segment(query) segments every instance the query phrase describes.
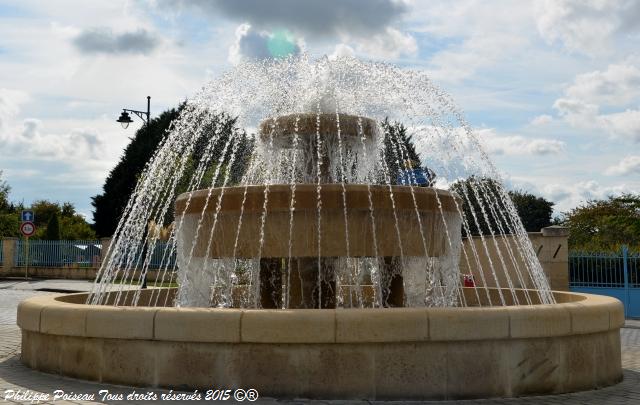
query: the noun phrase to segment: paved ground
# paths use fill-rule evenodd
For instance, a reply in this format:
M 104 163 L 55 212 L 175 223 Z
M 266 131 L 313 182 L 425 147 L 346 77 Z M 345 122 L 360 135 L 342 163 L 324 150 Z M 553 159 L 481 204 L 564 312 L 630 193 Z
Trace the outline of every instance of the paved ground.
M 76 292 L 87 292 L 91 291 L 93 285 L 93 281 L 81 280 L 75 280 L 53 279 L 49 280 L 37 279 L 26 280 L 18 278 L 0 280 L 0 290 L 25 291 L 38 292 L 67 292 L 71 293 Z
M 130 404 L 175 403 L 179 401 L 127 401 L 125 397 L 135 389 L 127 387 L 93 383 L 46 374 L 34 371 L 22 365 L 19 360 L 20 344 L 20 332 L 15 323 L 16 306 L 21 300 L 35 295 L 48 293 L 37 290 L 41 288 L 49 289 L 53 283 L 57 289 L 66 283 L 68 290 L 79 291 L 82 282 L 58 282 L 54 281 L 25 284 L 17 281 L 0 281 L 0 403 L 84 404 L 91 403 Z M 621 332 L 622 346 L 622 359 L 624 370 L 624 381 L 618 385 L 595 391 L 571 394 L 541 397 L 464 401 L 420 402 L 383 402 L 387 404 L 450 404 L 454 403 L 470 405 L 518 404 L 559 404 L 566 405 L 589 404 L 640 404 L 640 320 L 629 320 Z M 376 401 L 320 401 L 298 400 L 279 400 L 262 398 L 252 403 L 267 404 L 332 404 L 383 404 Z M 62 400 L 34 401 L 37 395 L 44 393 L 53 396 L 54 390 L 62 390 L 68 394 L 96 394 L 96 401 Z M 99 390 L 107 390 L 112 394 L 125 396 L 121 401 L 100 400 L 98 394 Z M 21 399 L 10 398 L 11 392 L 30 397 Z M 153 389 L 155 395 L 169 394 L 168 391 Z M 146 393 L 147 390 L 136 389 L 136 393 Z M 185 403 L 200 403 L 200 401 L 185 401 Z M 242 403 L 230 400 L 223 403 Z

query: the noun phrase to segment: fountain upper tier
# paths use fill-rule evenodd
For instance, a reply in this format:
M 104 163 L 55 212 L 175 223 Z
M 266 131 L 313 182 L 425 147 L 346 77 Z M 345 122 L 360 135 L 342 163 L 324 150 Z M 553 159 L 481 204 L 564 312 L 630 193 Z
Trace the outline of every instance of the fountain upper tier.
M 302 140 L 315 139 L 319 134 L 321 139 L 334 138 L 338 136 L 338 130 L 341 137 L 347 142 L 361 138 L 370 139 L 376 138 L 377 124 L 374 119 L 339 113 L 301 113 L 280 116 L 275 118 L 266 119 L 260 123 L 260 136 L 262 141 L 267 142 L 273 141 L 283 147 L 290 147 L 296 134 L 300 136 Z

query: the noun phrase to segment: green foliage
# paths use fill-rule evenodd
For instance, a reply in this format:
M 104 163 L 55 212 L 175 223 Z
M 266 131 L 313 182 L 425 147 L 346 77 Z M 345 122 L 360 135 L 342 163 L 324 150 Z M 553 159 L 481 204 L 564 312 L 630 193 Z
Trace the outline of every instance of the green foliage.
M 7 182 L 2 179 L 2 172 L 0 169 L 0 237 L 20 237 L 19 226 L 19 213 L 22 206 L 13 204 L 9 201 L 9 196 L 11 188 Z
M 179 117 L 185 106 L 184 102 L 177 108 L 168 110 L 137 131 L 117 165 L 111 170 L 104 184 L 102 194 L 92 197 L 94 227 L 98 236 L 111 236 L 114 232 L 127 204 L 146 165 L 170 129 L 172 122 Z M 221 134 L 212 148 L 211 163 L 205 169 L 205 174 L 202 180 L 202 187 L 211 187 L 216 168 L 214 162 L 221 162 L 220 175 L 213 186 L 220 186 L 227 171 L 231 171 L 228 186 L 239 182 L 247 167 L 254 141 L 235 127 L 236 120 L 222 113 L 209 121 L 195 142 L 192 154 L 188 158 L 184 172 L 177 184 L 174 198 L 183 192 L 188 191 L 189 181 L 195 172 L 214 133 Z M 238 142 L 236 156 L 232 167 L 228 167 L 232 153 L 233 145 L 229 147 L 223 157 L 224 147 L 232 136 Z M 168 210 L 160 225 L 167 226 L 174 220 L 174 205 L 171 201 Z
M 398 184 L 398 179 L 401 173 L 408 169 L 416 169 L 421 168 L 424 172 L 426 178 L 430 185 L 434 185 L 436 174 L 427 167 L 422 167 L 420 157 L 415 147 L 412 136 L 407 133 L 407 129 L 403 124 L 396 122 L 390 123 L 387 117 L 381 124 L 384 134 L 384 159 L 389 171 L 389 174 L 392 184 Z
M 34 212 L 35 218 L 34 222 L 39 232 L 37 232 L 41 238 L 46 239 L 45 235 L 47 226 L 54 216 L 61 214 L 61 207 L 59 203 L 51 202 L 47 200 L 36 200 L 31 204 L 31 208 Z
M 521 190 L 507 192 L 514 204 L 526 231 L 531 232 L 538 232 L 543 228 L 552 225 L 551 217 L 552 218 L 554 203 L 543 198 Z
M 9 185 L 6 181 L 1 178 L 3 173 L 0 169 L 0 212 L 4 212 L 8 210 L 10 206 L 9 199 L 9 194 L 11 189 Z
M 0 238 L 5 237 L 20 237 L 19 227 L 20 223 L 18 213 L 10 212 L 12 213 L 0 213 Z
M 458 181 L 452 184 L 450 190 L 456 192 L 463 200 L 462 209 L 469 226 L 469 231 L 472 236 L 483 235 L 491 235 L 491 230 L 495 233 L 498 229 L 495 219 L 487 213 L 489 221 L 485 219 L 482 213 L 482 207 L 487 207 L 487 198 L 490 193 L 492 199 L 497 201 L 496 196 L 500 185 L 492 179 L 471 177 L 467 179 Z M 488 190 L 488 193 L 478 190 L 479 199 L 474 191 L 481 187 Z M 463 236 L 469 236 L 463 227 Z
M 61 216 L 60 222 L 61 232 L 61 239 L 66 240 L 89 240 L 96 239 L 96 233 L 83 217 L 74 211 L 74 214 L 69 216 Z
M 499 212 L 506 213 L 506 208 L 500 198 L 503 193 L 501 185 L 493 179 L 470 177 L 470 178 L 456 182 L 451 186 L 451 190 L 456 192 L 463 200 L 463 211 L 468 222 L 471 235 L 491 235 L 491 229 L 495 233 L 499 233 L 501 225 L 505 233 L 514 227 Z M 526 192 L 520 191 L 510 191 L 508 193 L 527 232 L 539 232 L 541 228 L 551 225 L 551 218 L 554 203 Z M 491 213 L 490 204 L 495 207 L 496 214 Z M 482 209 L 483 207 L 486 214 L 486 219 Z M 464 229 L 462 234 L 466 236 Z
M 34 210 L 36 229 L 36 233 L 33 238 L 35 239 L 66 240 L 71 240 L 96 239 L 95 233 L 84 217 L 76 212 L 73 204 L 66 202 L 61 204 L 44 200 L 40 200 L 33 202 L 30 208 Z M 56 226 L 57 221 L 58 231 L 49 229 L 50 225 Z
M 135 187 L 140 174 L 162 140 L 172 121 L 177 118 L 185 104 L 181 104 L 177 109 L 171 109 L 164 112 L 139 129 L 131 140 L 119 162 L 110 172 L 103 186 L 103 193 L 92 197 L 94 228 L 98 236 L 110 236 L 115 230 L 119 219 L 123 212 L 129 198 Z
M 569 244 L 571 249 L 591 251 L 618 251 L 621 245 L 627 245 L 633 250 L 640 250 L 640 195 L 627 194 L 617 197 L 611 196 L 603 200 L 592 200 L 563 214 L 562 224 L 570 229 Z
M 57 213 L 54 213 L 51 217 L 47 224 L 45 233 L 44 234 L 44 239 L 51 240 L 60 240 L 61 233 L 60 228 L 60 223 L 59 218 Z

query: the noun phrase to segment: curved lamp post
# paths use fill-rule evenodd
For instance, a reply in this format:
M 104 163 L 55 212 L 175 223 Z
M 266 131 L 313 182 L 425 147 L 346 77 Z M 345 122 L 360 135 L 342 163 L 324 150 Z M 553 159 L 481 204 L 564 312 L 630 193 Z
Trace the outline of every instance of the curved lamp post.
M 147 112 L 128 109 L 123 109 L 120 117 L 115 121 L 120 123 L 125 130 L 133 121 L 129 113 L 134 113 L 148 125 L 150 118 L 150 96 L 147 96 Z

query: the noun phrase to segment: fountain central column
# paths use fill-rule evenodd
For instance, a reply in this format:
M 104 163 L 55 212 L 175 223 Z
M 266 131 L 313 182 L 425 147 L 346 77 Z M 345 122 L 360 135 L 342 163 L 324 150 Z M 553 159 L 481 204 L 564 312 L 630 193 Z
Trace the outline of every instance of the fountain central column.
M 343 179 L 340 170 L 332 160 L 337 148 L 343 148 L 338 152 L 346 155 L 346 145 L 354 146 L 360 149 L 363 142 L 369 147 L 375 140 L 376 123 L 371 119 L 341 114 L 339 122 L 335 114 L 296 114 L 265 120 L 260 126 L 260 134 L 261 140 L 277 149 L 297 147 L 305 163 L 304 176 L 309 182 L 316 181 L 321 189 L 327 185 L 340 183 Z M 329 257 L 320 252 L 317 256 L 305 256 L 292 258 L 260 259 L 260 301 L 263 308 L 278 308 L 282 306 L 283 295 L 280 286 L 286 290 L 289 308 L 335 308 L 339 294 L 336 281 L 338 271 L 347 269 L 340 269 L 340 257 Z M 397 261 L 392 257 L 385 257 L 378 260 L 381 276 L 388 288 L 383 289 L 382 302 L 390 306 L 402 306 L 404 297 L 402 275 L 393 269 L 398 267 Z M 330 234 L 333 238 L 342 236 L 330 230 L 325 234 Z M 282 284 L 282 274 L 288 274 L 288 280 Z M 348 202 L 344 209 L 349 211 Z M 300 235 L 291 235 L 294 239 Z M 343 261 L 341 265 L 345 266 L 347 262 Z M 318 215 L 322 216 L 322 208 Z
M 349 143 L 360 142 L 361 137 L 367 144 L 372 142 L 376 125 L 374 120 L 341 114 L 339 123 L 335 114 L 293 114 L 263 121 L 260 126 L 260 137 L 263 142 L 277 149 L 286 149 L 296 147 L 304 163 L 304 178 L 311 183 L 319 183 L 320 189 L 326 185 L 339 183 L 339 172 L 333 173 L 332 151 Z M 326 257 L 321 252 L 316 256 L 299 256 L 290 258 L 260 259 L 260 300 L 262 308 L 279 308 L 285 305 L 289 308 L 335 308 L 338 300 L 337 296 L 336 275 L 339 263 L 339 257 Z M 283 283 L 282 274 L 287 274 L 287 280 Z M 338 131 L 342 138 L 338 141 Z M 295 238 L 301 235 L 291 235 Z M 288 294 L 287 301 L 284 294 Z

